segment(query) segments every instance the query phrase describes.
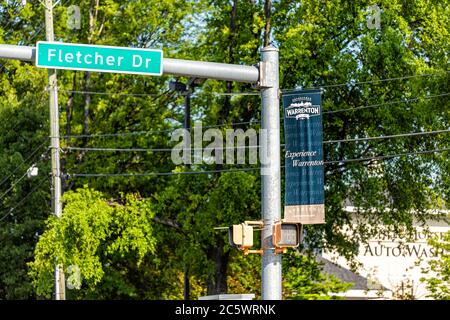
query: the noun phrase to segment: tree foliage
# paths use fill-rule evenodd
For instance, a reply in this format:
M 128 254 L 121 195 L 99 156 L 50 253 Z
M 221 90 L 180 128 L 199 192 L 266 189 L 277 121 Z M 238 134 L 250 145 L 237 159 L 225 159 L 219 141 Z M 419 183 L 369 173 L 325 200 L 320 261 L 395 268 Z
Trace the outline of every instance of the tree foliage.
M 412 132 L 437 130 L 449 127 L 449 102 L 447 93 L 449 85 L 448 60 L 449 41 L 443 36 L 449 33 L 448 18 L 450 9 L 447 3 L 430 1 L 335 1 L 297 1 L 282 0 L 275 4 L 274 38 L 280 46 L 282 87 L 287 88 L 324 86 L 323 102 L 324 112 L 324 140 L 344 140 L 357 137 L 372 137 Z M 380 231 L 376 226 L 383 224 L 396 231 L 402 225 L 411 227 L 414 219 L 424 221 L 430 208 L 440 207 L 439 199 L 449 200 L 448 167 L 448 153 L 437 153 L 389 158 L 382 161 L 372 160 L 342 163 L 342 159 L 356 159 L 448 148 L 448 134 L 366 141 L 324 144 L 325 161 L 337 161 L 325 166 L 326 200 L 326 225 L 309 230 L 312 242 L 338 251 L 349 258 L 357 252 L 359 242 L 365 242 L 372 234 L 367 226 L 375 226 L 374 232 Z M 351 238 L 341 227 L 350 222 L 351 213 L 344 211 L 344 203 L 351 203 L 357 210 L 358 222 Z M 380 28 L 369 28 L 367 20 L 373 12 L 367 9 L 376 4 L 380 9 Z M 413 76 L 421 74 L 434 74 L 430 76 Z M 427 99 L 428 95 L 437 97 Z
M 321 269 L 321 265 L 314 257 L 314 255 L 300 255 L 299 252 L 294 252 L 287 255 L 284 260 L 283 271 L 285 275 L 284 280 L 284 290 L 283 294 L 287 299 L 298 300 L 319 300 L 342 299 L 339 295 L 348 290 L 354 283 L 347 283 L 342 281 L 334 275 L 323 273 Z
M 55 265 L 62 264 L 66 270 L 77 268 L 77 274 L 69 276 L 79 276 L 79 280 L 73 288 L 81 289 L 81 285 L 91 291 L 95 291 L 96 286 L 106 274 L 116 271 L 109 261 L 120 259 L 139 266 L 147 255 L 155 252 L 155 241 L 152 228 L 152 220 L 153 216 L 148 201 L 142 200 L 136 195 L 128 194 L 118 202 L 108 201 L 103 194 L 86 188 L 68 192 L 64 197 L 65 208 L 61 218 L 50 217 L 47 222 L 47 230 L 41 237 L 37 245 L 35 259 L 30 265 L 31 269 L 31 275 L 35 280 L 38 295 L 49 296 L 52 291 Z
M 172 130 L 183 126 L 184 96 L 167 90 L 171 76 L 155 77 L 59 70 L 58 79 L 63 164 L 65 198 L 64 216 L 59 220 L 50 216 L 49 165 L 46 138 L 49 132 L 45 69 L 37 69 L 30 63 L 0 60 L 0 196 L 0 238 L 0 298 L 21 299 L 50 294 L 52 269 L 59 261 L 66 267 L 78 265 L 82 280 L 80 289 L 69 291 L 72 298 L 117 299 L 181 299 L 184 274 L 190 279 L 192 298 L 207 294 L 229 292 L 259 294 L 260 257 L 245 257 L 229 246 L 226 232 L 213 229 L 252 219 L 260 219 L 260 178 L 257 171 L 168 176 L 170 172 L 224 170 L 239 167 L 234 165 L 199 164 L 185 168 L 172 163 L 169 152 L 96 152 L 69 148 L 139 148 L 170 149 Z M 450 8 L 446 1 L 421 0 L 357 1 L 232 0 L 72 1 L 68 0 L 55 7 L 55 37 L 58 41 L 130 47 L 162 48 L 166 57 L 252 65 L 257 63 L 263 40 L 280 48 L 281 88 L 287 90 L 298 88 L 324 87 L 324 140 L 339 140 L 450 128 L 449 97 Z M 307 227 L 307 247 L 333 249 L 349 258 L 357 253 L 358 243 L 366 241 L 382 223 L 395 231 L 412 224 L 414 219 L 425 220 L 429 208 L 448 206 L 450 200 L 448 151 L 384 159 L 342 163 L 342 159 L 357 159 L 449 148 L 449 134 L 443 134 L 324 144 L 326 161 L 337 161 L 326 165 L 326 225 Z M 259 128 L 260 101 L 258 96 L 231 94 L 253 91 L 251 84 L 207 80 L 192 93 L 192 120 L 220 128 Z M 0 3 L 0 43 L 32 45 L 44 39 L 43 8 L 37 0 L 25 5 Z M 284 259 L 287 295 L 299 298 L 318 298 L 346 287 L 320 274 L 316 264 L 307 257 L 289 256 Z M 81 30 L 70 29 L 67 23 L 69 4 L 77 4 L 81 10 Z M 358 209 L 356 215 L 361 222 L 349 234 L 342 227 L 350 223 L 351 215 L 342 208 L 349 201 Z M 369 28 L 367 21 L 374 3 L 380 7 L 381 28 Z M 132 174 L 128 177 L 73 178 L 75 173 Z M 41 172 L 37 179 L 20 178 L 34 162 Z M 135 173 L 162 173 L 166 175 L 134 176 Z
M 428 266 L 424 272 L 430 276 L 421 279 L 426 285 L 429 292 L 430 292 L 429 297 L 441 300 L 450 300 L 450 232 L 446 232 L 441 239 L 437 238 L 437 237 L 429 239 L 429 244 L 437 251 L 437 258 L 428 262 Z

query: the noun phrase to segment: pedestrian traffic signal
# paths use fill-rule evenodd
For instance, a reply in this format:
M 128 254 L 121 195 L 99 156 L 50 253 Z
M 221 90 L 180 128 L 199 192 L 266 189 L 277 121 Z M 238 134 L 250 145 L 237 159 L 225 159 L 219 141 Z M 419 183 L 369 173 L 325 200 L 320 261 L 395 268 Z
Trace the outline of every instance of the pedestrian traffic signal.
M 251 248 L 253 245 L 253 227 L 248 225 L 244 223 L 240 223 L 242 224 L 232 225 L 229 229 L 229 241 L 231 245 L 242 248 Z
M 297 247 L 300 243 L 302 227 L 301 224 L 284 222 L 279 221 L 275 223 L 273 227 L 273 237 L 272 241 L 274 246 L 278 248 Z

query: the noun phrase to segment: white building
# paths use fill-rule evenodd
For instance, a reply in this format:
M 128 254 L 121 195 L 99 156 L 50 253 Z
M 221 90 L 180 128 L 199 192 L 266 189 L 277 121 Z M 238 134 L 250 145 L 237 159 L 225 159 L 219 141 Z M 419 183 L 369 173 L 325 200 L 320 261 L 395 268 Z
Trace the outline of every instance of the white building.
M 359 252 L 356 258 L 357 262 L 361 263 L 361 267 L 354 273 L 349 270 L 349 263 L 345 258 L 329 252 L 323 252 L 320 259 L 325 263 L 323 269 L 324 271 L 335 275 L 344 281 L 355 283 L 354 287 L 344 294 L 348 299 L 403 299 L 410 297 L 417 299 L 429 299 L 425 284 L 419 280 L 423 277 L 432 277 L 432 274 L 424 274 L 421 269 L 428 266 L 428 261 L 436 258 L 436 251 L 426 242 L 429 237 L 437 236 L 441 237 L 446 232 L 450 230 L 450 225 L 442 221 L 428 220 L 425 226 L 416 223 L 414 237 L 409 242 L 405 239 L 382 236 L 370 239 L 368 243 L 360 243 Z M 348 206 L 348 211 L 352 212 L 354 208 Z

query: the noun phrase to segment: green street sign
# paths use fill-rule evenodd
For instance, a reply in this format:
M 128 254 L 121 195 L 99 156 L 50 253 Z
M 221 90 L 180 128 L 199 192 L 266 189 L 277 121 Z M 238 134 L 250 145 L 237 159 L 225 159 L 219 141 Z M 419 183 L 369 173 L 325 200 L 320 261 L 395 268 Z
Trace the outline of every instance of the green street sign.
M 92 45 L 40 41 L 37 43 L 36 58 L 36 66 L 41 68 L 62 69 L 103 72 L 132 74 L 153 75 L 160 76 L 162 73 L 162 66 L 163 54 L 162 50 L 133 48 Z

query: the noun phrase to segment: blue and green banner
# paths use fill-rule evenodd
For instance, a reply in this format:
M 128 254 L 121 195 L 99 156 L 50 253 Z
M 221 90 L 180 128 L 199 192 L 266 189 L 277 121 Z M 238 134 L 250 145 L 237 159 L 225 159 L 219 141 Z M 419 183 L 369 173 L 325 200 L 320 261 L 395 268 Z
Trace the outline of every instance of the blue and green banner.
M 285 204 L 284 221 L 306 224 L 319 224 L 325 222 L 324 193 L 323 135 L 322 122 L 321 90 L 302 90 L 283 94 L 285 146 Z

